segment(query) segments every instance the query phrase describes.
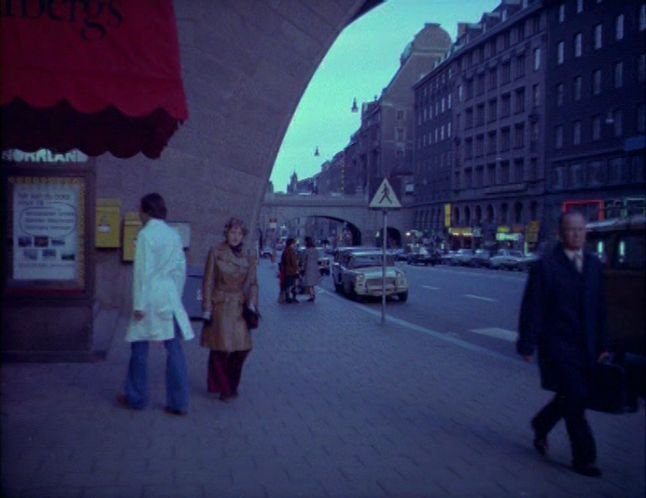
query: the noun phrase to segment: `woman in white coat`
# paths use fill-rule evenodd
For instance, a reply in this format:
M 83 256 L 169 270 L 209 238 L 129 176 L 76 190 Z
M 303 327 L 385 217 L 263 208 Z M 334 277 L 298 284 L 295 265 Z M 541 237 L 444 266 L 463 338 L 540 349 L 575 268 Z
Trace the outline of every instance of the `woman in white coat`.
M 150 341 L 162 341 L 167 351 L 166 376 L 166 412 L 178 415 L 186 415 L 188 408 L 188 383 L 186 363 L 180 339 L 190 340 L 194 335 L 190 322 L 181 300 L 186 274 L 186 261 L 179 233 L 164 222 L 167 211 L 163 197 L 155 192 L 142 197 L 140 204 L 140 217 L 144 226 L 137 236 L 134 265 L 133 296 L 133 315 L 125 339 L 131 343 L 131 354 L 124 394 L 119 395 L 117 399 L 120 404 L 135 409 L 143 409 L 148 403 L 147 357 Z

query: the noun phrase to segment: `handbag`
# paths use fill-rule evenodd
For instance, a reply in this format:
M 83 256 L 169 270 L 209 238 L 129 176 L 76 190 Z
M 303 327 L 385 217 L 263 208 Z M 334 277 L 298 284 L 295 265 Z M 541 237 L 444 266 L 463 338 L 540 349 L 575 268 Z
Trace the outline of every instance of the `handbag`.
M 260 317 L 260 313 L 251 309 L 247 306 L 244 306 L 242 316 L 246 324 L 248 329 L 250 330 L 258 328 Z

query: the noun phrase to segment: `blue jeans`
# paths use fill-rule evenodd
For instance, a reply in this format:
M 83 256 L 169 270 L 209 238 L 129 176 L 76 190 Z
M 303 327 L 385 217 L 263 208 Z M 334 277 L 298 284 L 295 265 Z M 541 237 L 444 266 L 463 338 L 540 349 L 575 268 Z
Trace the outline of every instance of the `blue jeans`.
M 181 333 L 175 321 L 175 335 L 173 339 L 164 341 L 164 345 L 167 351 L 166 372 L 166 400 L 168 408 L 174 410 L 187 411 L 189 399 L 188 390 L 188 380 L 186 363 L 181 342 Z M 148 403 L 148 369 L 147 362 L 149 345 L 149 341 L 136 341 L 131 343 L 131 354 L 125 388 L 125 394 L 130 406 L 136 409 L 143 409 Z

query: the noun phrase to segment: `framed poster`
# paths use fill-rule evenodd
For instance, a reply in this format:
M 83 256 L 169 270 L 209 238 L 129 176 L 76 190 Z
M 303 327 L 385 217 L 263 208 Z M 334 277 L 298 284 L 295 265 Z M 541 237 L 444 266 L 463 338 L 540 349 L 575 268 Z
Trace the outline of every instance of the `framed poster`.
M 11 242 L 9 256 L 6 260 L 8 290 L 42 288 L 50 290 L 62 289 L 83 291 L 86 286 L 86 182 L 85 176 L 43 175 L 11 175 L 7 177 L 8 231 Z

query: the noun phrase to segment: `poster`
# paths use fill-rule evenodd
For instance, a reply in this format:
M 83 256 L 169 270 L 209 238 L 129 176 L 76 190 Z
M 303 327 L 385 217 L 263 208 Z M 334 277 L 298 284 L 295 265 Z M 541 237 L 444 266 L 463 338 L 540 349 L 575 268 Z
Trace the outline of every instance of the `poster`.
M 83 246 L 82 219 L 84 215 L 83 196 L 84 184 L 81 178 L 53 177 L 15 177 L 10 179 L 13 189 L 13 280 L 66 281 L 83 281 Z

